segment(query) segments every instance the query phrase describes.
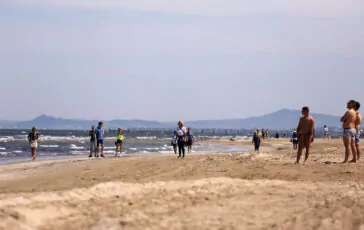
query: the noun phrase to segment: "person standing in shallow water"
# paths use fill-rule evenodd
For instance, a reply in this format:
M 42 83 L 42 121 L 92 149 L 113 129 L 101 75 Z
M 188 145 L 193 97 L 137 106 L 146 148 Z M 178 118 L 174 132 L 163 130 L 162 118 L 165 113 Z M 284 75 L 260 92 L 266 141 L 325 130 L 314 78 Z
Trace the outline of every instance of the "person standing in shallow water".
M 191 153 L 192 151 L 192 146 L 195 141 L 193 132 L 192 132 L 190 127 L 188 127 L 187 135 L 187 139 L 188 153 Z
M 256 152 L 259 152 L 260 145 L 261 139 L 258 134 L 257 131 L 254 131 L 254 134 L 252 140 L 253 145 L 254 143 L 255 149 L 254 151 Z
M 177 131 L 178 135 L 178 148 L 179 154 L 178 158 L 184 158 L 185 156 L 185 144 L 187 140 L 186 129 L 184 126 L 183 120 L 178 122 L 178 127 Z
M 298 138 L 299 142 L 298 143 L 298 148 L 296 164 L 299 164 L 303 149 L 306 148 L 305 158 L 304 163 L 304 165 L 307 165 L 307 162 L 309 157 L 311 145 L 314 129 L 314 121 L 313 117 L 310 116 L 308 107 L 303 107 L 302 110 L 302 115 L 303 115 L 300 119 L 299 124 L 297 128 Z
M 31 132 L 28 135 L 28 140 L 30 145 L 32 157 L 32 161 L 34 161 L 36 157 L 36 151 L 38 146 L 39 134 L 37 131 L 35 127 L 33 127 Z

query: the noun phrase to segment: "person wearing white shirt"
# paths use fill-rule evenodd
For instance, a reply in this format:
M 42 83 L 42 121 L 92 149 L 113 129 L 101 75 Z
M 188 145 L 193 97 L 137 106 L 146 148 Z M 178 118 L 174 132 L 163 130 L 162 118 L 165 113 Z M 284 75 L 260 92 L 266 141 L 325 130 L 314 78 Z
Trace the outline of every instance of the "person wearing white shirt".
M 187 131 L 184 125 L 183 121 L 179 121 L 178 124 L 177 132 L 178 136 L 178 148 L 179 154 L 178 158 L 184 158 L 185 156 L 185 144 L 187 140 L 186 141 L 187 136 L 186 133 Z

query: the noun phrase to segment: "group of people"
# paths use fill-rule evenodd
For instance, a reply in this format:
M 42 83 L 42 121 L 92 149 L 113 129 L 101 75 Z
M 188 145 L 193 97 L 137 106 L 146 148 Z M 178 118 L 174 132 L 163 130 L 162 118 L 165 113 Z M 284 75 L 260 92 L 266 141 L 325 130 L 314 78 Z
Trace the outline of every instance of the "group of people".
M 90 153 L 89 157 L 93 157 L 93 152 L 95 157 L 104 157 L 103 153 L 104 147 L 104 135 L 103 122 L 100 121 L 96 129 L 94 125 L 93 124 L 92 128 L 89 133 L 90 141 Z M 115 157 L 117 157 L 119 152 L 120 156 L 123 148 L 124 131 L 122 128 L 118 128 L 115 144 L 116 148 Z M 101 151 L 99 156 L 100 147 L 101 145 Z
M 194 135 L 190 127 L 186 130 L 183 121 L 179 121 L 177 130 L 175 130 L 172 136 L 171 145 L 173 146 L 174 152 L 176 155 L 177 153 L 177 148 L 178 150 L 178 158 L 184 158 L 185 156 L 185 147 L 186 145 L 188 149 L 188 153 L 192 153 L 192 146 L 195 141 Z
M 340 121 L 344 124 L 342 125 L 343 131 L 343 141 L 345 148 L 345 155 L 343 163 L 357 163 L 360 159 L 360 133 L 361 127 L 362 117 L 359 111 L 360 103 L 351 99 L 347 104 L 347 109 L 346 113 L 342 116 Z M 295 133 L 292 137 L 294 144 L 298 144 L 298 149 L 296 161 L 296 164 L 299 164 L 303 149 L 305 148 L 306 150 L 305 154 L 304 165 L 307 165 L 307 163 L 310 153 L 311 144 L 313 140 L 315 130 L 314 125 L 315 122 L 313 117 L 309 113 L 309 107 L 302 107 L 302 115 Z M 328 132 L 328 127 L 323 127 L 327 138 Z M 353 158 L 349 161 L 350 152 Z

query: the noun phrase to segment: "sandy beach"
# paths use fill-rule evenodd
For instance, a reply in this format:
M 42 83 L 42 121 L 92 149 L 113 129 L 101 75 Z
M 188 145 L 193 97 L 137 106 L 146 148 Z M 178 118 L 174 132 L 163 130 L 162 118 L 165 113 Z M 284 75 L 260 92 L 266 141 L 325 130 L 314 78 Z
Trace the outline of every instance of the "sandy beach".
M 82 159 L 20 163 L 0 166 L 0 229 L 96 229 L 246 229 L 325 230 L 364 230 L 363 171 L 363 163 L 355 164 L 334 164 L 343 160 L 344 150 L 341 140 L 326 140 L 316 139 L 313 145 L 310 166 L 294 165 L 296 153 L 288 139 L 262 141 L 262 153 L 236 153 L 230 156 L 226 153 L 191 154 L 185 159 L 176 159 L 175 155 L 165 155 L 141 157 L 129 157 L 98 159 Z M 250 141 L 216 141 L 214 143 L 252 147 Z

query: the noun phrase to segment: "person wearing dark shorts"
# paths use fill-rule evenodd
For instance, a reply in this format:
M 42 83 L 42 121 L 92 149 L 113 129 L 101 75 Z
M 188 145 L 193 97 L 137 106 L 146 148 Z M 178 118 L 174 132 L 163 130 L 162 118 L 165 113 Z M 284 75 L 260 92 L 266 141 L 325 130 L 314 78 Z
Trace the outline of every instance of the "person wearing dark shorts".
M 103 137 L 104 135 L 103 122 L 100 121 L 98 125 L 98 126 L 95 131 L 96 133 L 96 138 L 97 142 L 96 153 L 95 157 L 98 157 L 99 155 L 99 150 L 101 144 L 101 152 L 100 156 L 103 157 L 104 157 L 103 153 L 104 147 L 104 142 Z
M 118 150 L 121 156 L 122 150 L 123 141 L 124 137 L 124 133 L 123 129 L 119 128 L 118 131 L 117 139 L 115 143 L 116 148 L 116 152 L 115 157 L 119 156 L 118 155 Z
M 178 158 L 184 158 L 185 156 L 185 152 L 186 136 L 187 138 L 186 131 L 186 127 L 185 129 L 183 121 L 179 121 L 178 123 L 178 127 L 177 131 L 178 135 L 178 148 L 179 154 Z
M 188 127 L 187 134 L 187 141 L 188 153 L 191 153 L 192 151 L 192 146 L 194 142 L 195 141 L 193 132 L 192 132 L 190 127 Z
M 96 134 L 95 127 L 96 126 L 92 125 L 92 128 L 89 133 L 90 141 L 90 153 L 89 157 L 92 157 L 92 153 L 94 152 L 96 157 Z

